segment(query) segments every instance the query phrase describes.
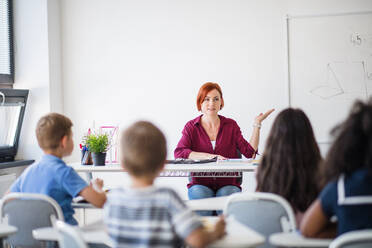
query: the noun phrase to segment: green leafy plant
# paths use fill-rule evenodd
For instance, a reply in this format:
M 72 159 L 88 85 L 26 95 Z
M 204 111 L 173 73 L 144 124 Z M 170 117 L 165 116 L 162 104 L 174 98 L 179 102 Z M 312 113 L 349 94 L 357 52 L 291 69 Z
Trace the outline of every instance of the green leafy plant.
M 84 137 L 84 141 L 89 151 L 93 153 L 102 153 L 106 152 L 109 148 L 109 138 L 107 134 L 96 134 L 92 133 Z

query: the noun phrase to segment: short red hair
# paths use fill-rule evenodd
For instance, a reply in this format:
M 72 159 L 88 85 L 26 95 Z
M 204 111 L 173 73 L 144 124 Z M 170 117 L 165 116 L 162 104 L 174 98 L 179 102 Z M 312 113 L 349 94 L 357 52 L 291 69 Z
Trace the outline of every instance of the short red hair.
M 197 97 L 197 108 L 199 112 L 201 109 L 201 105 L 205 98 L 208 93 L 214 89 L 215 89 L 220 93 L 221 99 L 221 105 L 220 109 L 222 109 L 224 105 L 224 101 L 223 99 L 221 87 L 216 83 L 210 82 L 206 82 L 208 83 L 203 84 L 199 90 Z

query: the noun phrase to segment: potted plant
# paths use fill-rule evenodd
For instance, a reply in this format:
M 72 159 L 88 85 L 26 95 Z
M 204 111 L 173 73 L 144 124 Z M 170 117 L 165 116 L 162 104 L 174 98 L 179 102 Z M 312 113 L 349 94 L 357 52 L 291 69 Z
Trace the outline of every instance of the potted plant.
M 93 133 L 89 134 L 85 137 L 85 143 L 87 147 L 87 148 L 92 154 L 93 161 L 93 165 L 99 166 L 100 165 L 105 165 L 106 153 L 109 148 L 109 138 L 107 134 L 106 133 L 102 134 L 98 134 Z

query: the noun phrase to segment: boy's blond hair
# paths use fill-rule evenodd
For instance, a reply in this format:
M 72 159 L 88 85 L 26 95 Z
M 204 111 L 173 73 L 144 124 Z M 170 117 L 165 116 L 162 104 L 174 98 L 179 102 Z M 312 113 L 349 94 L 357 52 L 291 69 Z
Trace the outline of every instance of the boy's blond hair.
M 164 134 L 156 126 L 149 122 L 145 121 L 138 121 L 125 130 L 122 134 L 120 143 L 121 161 L 122 166 L 132 175 L 137 177 L 149 175 L 154 175 L 161 169 L 164 164 L 167 152 L 166 145 L 166 140 Z
M 40 118 L 37 124 L 36 131 L 36 135 L 39 146 L 44 150 L 53 150 L 58 148 L 63 137 L 71 134 L 71 128 L 73 125 L 71 120 L 67 117 L 63 115 L 56 113 L 50 113 Z

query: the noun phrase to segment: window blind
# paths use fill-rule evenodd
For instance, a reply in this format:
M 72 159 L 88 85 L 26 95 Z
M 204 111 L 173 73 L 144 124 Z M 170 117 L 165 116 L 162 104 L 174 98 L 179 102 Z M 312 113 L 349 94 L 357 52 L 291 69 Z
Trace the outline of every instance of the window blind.
M 11 11 L 11 0 L 0 0 L 0 84 L 13 84 L 13 62 L 12 35 L 11 24 L 12 26 Z

